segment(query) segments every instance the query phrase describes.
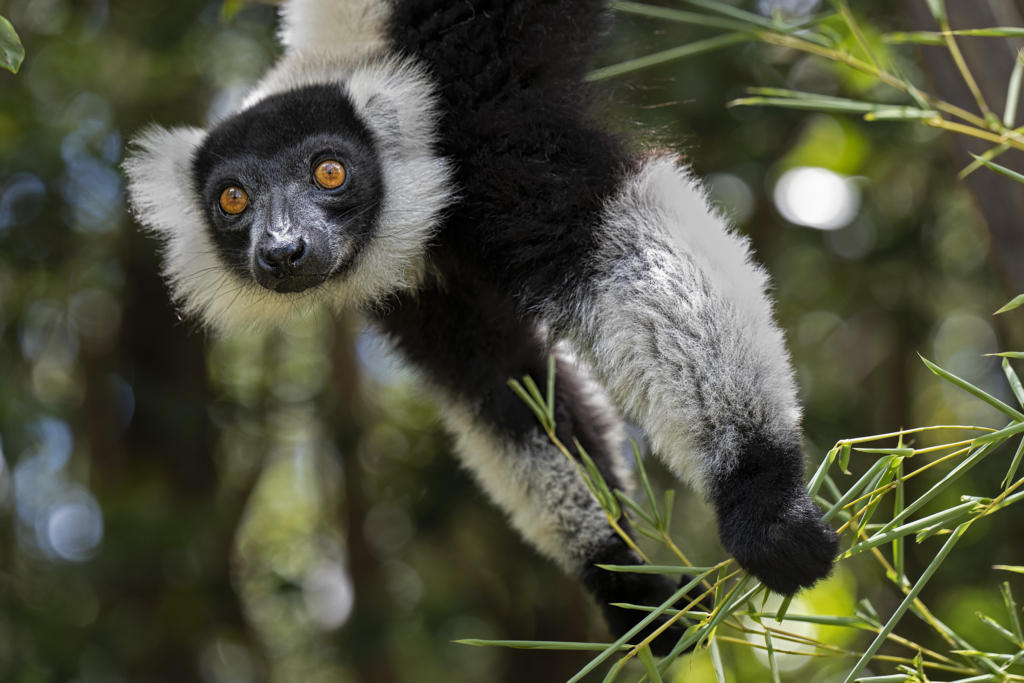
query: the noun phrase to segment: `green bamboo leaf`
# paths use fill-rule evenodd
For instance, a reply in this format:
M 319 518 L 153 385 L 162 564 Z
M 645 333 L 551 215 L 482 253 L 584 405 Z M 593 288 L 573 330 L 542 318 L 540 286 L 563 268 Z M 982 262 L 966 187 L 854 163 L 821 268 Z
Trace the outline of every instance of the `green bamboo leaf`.
M 660 514 L 659 507 L 647 474 L 640 451 L 635 439 L 630 439 L 634 459 L 647 499 L 653 517 L 657 523 L 653 525 L 657 528 L 661 528 L 664 522 Z
M 765 629 L 764 633 L 766 650 L 768 655 L 769 666 L 773 683 L 781 683 L 781 680 L 776 660 L 770 631 Z
M 490 640 L 472 639 L 463 639 L 452 641 L 458 644 L 462 644 L 479 647 L 501 647 L 514 649 L 535 650 L 593 651 L 602 651 L 610 647 L 610 644 L 594 643 L 545 641 Z M 617 647 L 616 651 L 628 650 L 632 647 L 626 643 Z
M 629 660 L 624 657 L 617 663 L 609 669 L 608 674 L 602 683 L 613 683 L 617 679 L 623 668 L 624 663 Z
M 815 496 L 818 492 L 826 474 L 829 468 L 834 461 L 839 451 L 838 445 L 828 452 L 816 471 L 807 488 L 808 495 Z
M 1001 365 L 1013 392 L 1021 405 L 1024 406 L 1024 386 L 1019 378 L 1016 374 L 1008 360 L 1004 358 Z
M 663 614 L 666 616 L 673 616 L 681 613 L 685 617 L 700 620 L 706 619 L 710 612 L 695 610 L 691 610 L 683 612 L 677 609 L 666 609 Z M 628 603 L 608 603 L 612 606 L 637 611 L 650 612 L 655 610 L 656 608 L 648 606 Z
M 891 675 L 862 678 L 856 679 L 858 683 L 903 683 L 909 680 L 909 675 L 905 674 L 897 674 Z
M 663 565 L 659 566 L 651 565 L 613 565 L 597 564 L 593 566 L 612 572 L 644 574 L 685 575 L 699 574 L 713 570 L 715 567 L 691 567 L 671 565 Z
M 566 683 L 576 683 L 583 678 L 617 651 L 638 633 L 644 629 L 666 610 L 682 598 L 717 568 L 716 567 L 695 578 L 690 582 L 678 590 L 655 610 L 613 643 L 607 646 L 605 650 L 570 679 Z
M 789 609 L 792 603 L 794 596 L 790 595 L 785 597 L 774 616 L 775 622 L 781 623 L 788 618 L 787 615 Z
M 991 160 L 1001 155 L 1010 149 L 1010 145 L 1006 144 L 1002 144 L 989 149 L 981 155 L 981 159 L 986 160 Z M 957 178 L 961 180 L 965 178 L 976 170 L 985 166 L 980 160 L 973 161 L 958 174 Z
M 855 615 L 864 622 L 876 628 L 881 628 L 880 618 L 872 604 L 868 598 L 864 598 L 859 601 L 855 610 Z
M 839 461 L 839 469 L 845 474 L 849 475 L 850 473 L 848 469 L 852 449 L 852 445 L 849 441 L 843 444 L 840 452 Z
M 897 32 L 885 34 L 882 37 L 883 42 L 890 44 L 905 44 L 907 43 L 940 46 L 945 46 L 945 39 L 942 34 L 936 32 L 918 31 L 916 32 Z
M 729 108 L 736 106 L 768 106 L 793 109 L 847 114 L 854 113 L 869 113 L 876 110 L 877 105 L 854 101 L 844 101 L 839 98 L 834 98 L 823 96 L 816 98 L 807 97 L 793 98 L 758 97 L 734 99 L 725 105 Z
M 978 505 L 973 501 L 969 501 L 913 522 L 884 531 L 856 544 L 841 555 L 839 559 L 846 559 L 870 549 L 934 526 L 940 526 L 971 512 Z
M 862 630 L 873 630 L 872 626 L 861 619 L 857 617 L 825 615 L 795 615 L 783 613 L 783 618 L 778 618 L 778 612 L 753 612 L 749 613 L 739 613 L 752 618 L 763 619 L 773 619 L 777 622 L 789 621 L 847 628 L 854 628 Z
M 1000 442 L 1018 433 L 1024 432 L 1024 423 L 1016 423 L 1011 426 L 999 431 L 984 435 L 975 439 L 973 442 L 974 446 L 992 442 Z
M 657 529 L 658 525 L 657 521 L 626 494 L 617 489 L 612 492 L 620 502 L 626 506 L 653 528 Z M 660 536 L 652 534 L 651 537 L 660 539 Z M 633 528 L 637 528 L 635 524 Z
M 937 554 L 920 578 L 911 589 L 893 615 L 885 625 L 845 679 L 845 683 L 853 683 L 874 657 L 882 645 L 902 618 L 960 538 L 967 529 L 967 525 L 962 525 L 956 529 Z
M 947 18 L 944 0 L 926 0 L 929 10 L 937 22 L 941 25 L 945 25 L 947 22 Z
M 752 40 L 752 34 L 743 32 L 733 32 L 681 46 L 593 71 L 585 79 L 589 81 L 599 80 L 618 76 L 626 73 L 676 60 L 690 57 L 714 51 Z
M 729 17 L 739 20 L 747 24 L 769 29 L 772 30 L 777 30 L 781 27 L 776 22 L 756 14 L 713 0 L 681 0 L 684 2 L 691 5 Z
M 530 374 L 523 377 L 523 384 L 536 404 L 544 409 L 545 414 L 547 414 L 546 406 L 547 404 L 546 399 L 542 396 L 538 386 Z
M 913 456 L 915 452 L 913 448 L 854 448 L 855 451 L 872 454 L 884 454 L 905 457 L 909 457 Z
M 1020 359 L 1024 359 L 1024 352 L 1000 352 L 1002 353 L 990 354 L 984 354 L 987 356 L 995 356 L 1007 358 Z
M 1024 574 L 1024 566 L 993 565 L 993 569 L 1007 571 Z
M 905 566 L 905 541 L 901 538 L 895 538 L 893 541 L 893 564 L 898 580 L 901 585 L 907 585 Z M 895 495 L 894 508 L 894 516 L 898 516 L 902 513 L 905 503 L 905 488 L 903 480 L 903 463 L 900 462 L 897 472 L 897 487 Z
M 726 683 L 726 679 L 724 671 L 724 667 L 722 662 L 717 639 L 713 639 L 710 644 L 710 650 L 711 658 L 717 681 L 717 683 Z
M 991 27 L 993 28 L 971 29 L 957 30 L 949 32 L 953 35 L 962 36 L 989 37 L 1002 37 L 1017 38 L 1024 37 L 1024 28 L 1018 27 Z
M 869 489 L 873 491 L 887 487 L 891 482 L 903 461 L 903 457 L 896 457 L 890 466 L 884 471 L 877 481 Z M 863 526 L 868 524 L 886 492 L 886 490 L 870 498 L 866 506 L 866 510 L 862 515 L 859 524 Z
M 1016 172 L 972 154 L 975 159 L 991 170 L 1014 180 L 1020 183 L 1024 183 L 1024 175 Z M 1006 311 L 1010 309 L 1002 309 Z
M 1014 458 L 1001 485 L 1004 489 L 1008 486 L 1013 483 L 1013 479 L 1021 462 L 1024 457 L 1024 439 L 1022 439 Z
M 548 423 L 546 410 L 532 398 L 525 388 L 516 379 L 508 379 L 508 385 L 512 390 L 530 409 L 537 417 L 543 427 L 548 428 Z
M 0 67 L 10 71 L 13 73 L 17 73 L 24 59 L 25 53 L 24 48 L 18 35 L 11 23 L 5 18 L 0 15 Z
M 940 114 L 936 111 L 928 109 L 921 109 L 913 107 L 906 106 L 902 107 L 892 107 L 876 110 L 869 113 L 864 116 L 865 121 L 910 120 L 931 119 L 940 118 Z
M 658 669 L 649 645 L 645 644 L 637 650 L 637 656 L 647 674 L 650 683 L 664 683 Z
M 1024 647 L 1024 634 L 1016 605 L 1009 582 L 1004 582 L 1001 586 L 1001 592 L 1009 617 L 1012 630 L 1017 643 L 1018 647 Z
M 1024 55 L 1018 53 L 1010 79 L 1007 92 L 1007 100 L 1004 112 L 1003 123 L 1006 128 L 1014 128 L 1014 124 L 1018 107 L 1022 80 L 1024 76 Z
M 672 512 L 674 504 L 675 493 L 674 489 L 669 489 L 665 491 L 664 498 L 664 511 L 663 516 L 664 526 L 664 530 L 666 534 L 669 532 L 672 519 Z
M 618 520 L 621 516 L 621 510 L 615 496 L 611 491 L 592 458 L 588 454 L 578 439 L 574 439 L 577 450 L 586 467 L 594 486 L 599 494 L 598 499 L 604 509 L 612 518 Z
M 857 497 L 860 491 L 881 472 L 891 464 L 895 456 L 888 455 L 881 458 L 875 462 L 872 466 L 860 479 L 860 480 L 843 495 L 836 504 L 831 507 L 822 517 L 822 521 L 827 522 L 833 518 L 836 514 Z
M 928 368 L 934 373 L 979 398 L 1010 417 L 1016 421 L 1024 422 L 1024 414 L 1023 414 L 962 379 L 937 366 L 926 359 L 922 359 Z M 1022 182 L 1024 182 L 1024 176 L 1022 176 Z
M 759 28 L 747 22 L 672 9 L 627 1 L 619 1 L 612 4 L 613 8 L 618 11 L 688 24 L 718 28 L 734 31 L 754 32 Z
M 555 387 L 556 365 L 556 358 L 554 354 L 550 354 L 548 360 L 547 393 L 547 398 L 546 405 L 550 421 L 552 425 L 555 423 Z
M 659 664 L 659 671 L 664 675 L 668 669 L 680 655 L 696 645 L 699 640 L 703 640 L 708 634 L 713 632 L 722 621 L 736 611 L 739 606 L 745 604 L 765 587 L 758 582 L 749 592 L 739 598 L 735 598 L 750 579 L 750 575 L 745 575 L 735 589 L 731 592 L 726 605 L 709 624 L 703 626 L 696 624 L 688 629 L 674 648 Z
M 990 629 L 1019 648 L 1024 647 L 1016 637 L 1014 633 L 1011 632 L 981 612 L 977 610 L 976 615 L 981 622 Z
M 1013 299 L 1013 300 L 1000 309 L 995 313 L 997 315 L 1017 308 L 1024 305 L 1024 294 L 1021 294 Z

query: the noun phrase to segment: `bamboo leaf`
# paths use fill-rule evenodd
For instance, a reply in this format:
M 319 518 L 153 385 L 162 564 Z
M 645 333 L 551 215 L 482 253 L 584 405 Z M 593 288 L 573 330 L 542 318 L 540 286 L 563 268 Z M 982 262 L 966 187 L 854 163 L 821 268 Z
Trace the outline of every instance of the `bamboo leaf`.
M 1002 353 L 990 354 L 985 354 L 988 355 L 997 356 L 1007 358 L 1020 359 L 1024 359 L 1024 352 L 1000 352 Z
M 664 683 L 659 672 L 649 645 L 645 644 L 637 650 L 637 656 L 647 674 L 650 683 Z
M 899 32 L 889 33 L 882 36 L 882 40 L 886 43 L 893 44 L 904 44 L 908 43 L 938 46 L 945 46 L 945 40 L 942 34 L 936 32 L 919 31 L 915 32 Z
M 534 400 L 523 386 L 516 379 L 508 379 L 508 385 L 512 390 L 530 409 L 537 417 L 541 424 L 547 429 L 548 426 L 547 414 L 543 407 Z
M 1003 123 L 1005 127 L 1013 129 L 1018 107 L 1022 80 L 1024 76 L 1024 55 L 1018 53 L 1010 79 L 1007 92 L 1007 100 L 1004 112 Z
M 1017 308 L 1024 305 L 1024 294 L 1021 294 L 1013 299 L 1013 300 L 1000 309 L 995 313 L 997 315 Z
M 0 67 L 12 72 L 17 73 L 24 59 L 25 53 L 24 48 L 18 35 L 11 23 L 5 18 L 0 15 Z
M 488 640 L 474 639 L 463 639 L 452 642 L 479 647 L 501 647 L 514 649 L 535 650 L 595 651 L 602 651 L 612 647 L 608 644 L 594 643 L 547 641 Z M 619 651 L 631 649 L 630 645 L 624 644 L 617 647 L 615 651 Z
M 976 160 L 980 161 L 986 167 L 998 173 L 1014 180 L 1020 183 L 1024 183 L 1024 175 L 1015 172 L 1002 166 L 986 160 L 981 157 L 972 154 Z M 1010 309 L 1002 309 L 1006 311 Z
M 724 667 L 722 662 L 717 639 L 713 639 L 710 644 L 710 650 L 711 658 L 717 681 L 717 683 L 726 683 L 726 679 L 724 671 Z
M 1024 455 L 1024 439 L 1022 439 L 1014 458 L 1009 468 L 1006 476 L 1002 482 L 1001 487 L 1005 488 L 1011 484 Z
M 979 398 L 1016 421 L 1024 422 L 1024 414 L 1023 414 L 962 379 L 935 365 L 922 357 L 922 359 L 928 368 L 934 373 Z M 1022 182 L 1024 182 L 1024 176 L 1022 176 Z
M 588 674 L 617 651 L 632 638 L 650 624 L 660 615 L 688 593 L 717 568 L 715 567 L 692 580 L 692 581 L 679 589 L 655 610 L 613 643 L 607 646 L 605 650 L 570 679 L 567 683 L 576 683 Z
M 577 450 L 588 471 L 590 478 L 600 495 L 598 499 L 602 506 L 614 519 L 618 519 L 621 515 L 621 510 L 614 495 L 611 491 L 596 465 L 596 464 L 582 446 L 578 439 L 574 439 Z
M 780 27 L 776 22 L 756 14 L 713 0 L 681 0 L 685 3 L 729 17 L 739 20 L 747 24 L 753 25 L 772 30 L 778 30 Z
M 829 468 L 834 461 L 839 449 L 838 445 L 828 452 L 809 483 L 807 489 L 808 495 L 812 496 L 816 495 L 822 484 Z
M 747 22 L 672 9 L 627 1 L 613 2 L 613 8 L 618 11 L 688 24 L 718 28 L 734 31 L 754 32 L 759 28 Z
M 947 17 L 945 9 L 945 4 L 944 0 L 926 0 L 929 10 L 935 19 L 941 26 L 947 23 Z
M 862 552 L 889 542 L 937 525 L 945 524 L 970 512 L 978 505 L 974 501 L 970 501 L 913 522 L 887 530 L 855 545 L 841 555 L 839 559 L 846 559 Z
M 1022 647 L 1020 641 L 1016 638 L 1014 634 L 981 612 L 977 610 L 976 615 L 981 622 L 990 629 L 1019 648 Z
M 1024 566 L 1016 566 L 998 565 L 994 565 L 992 569 L 1007 571 L 1024 574 Z
M 556 364 L 556 358 L 554 354 L 550 354 L 548 360 L 547 395 L 546 405 L 550 421 L 552 425 L 555 423 L 555 386 Z
M 1018 27 L 991 27 L 993 28 L 970 29 L 951 31 L 951 35 L 964 36 L 987 37 L 1002 37 L 1017 38 L 1024 37 L 1024 28 Z
M 1021 405 L 1024 406 L 1024 386 L 1018 376 L 1017 376 L 1008 360 L 1004 358 L 1001 365 L 1013 392 Z
M 851 455 L 852 444 L 849 441 L 843 444 L 840 452 L 839 463 L 840 470 L 845 474 L 849 475 L 848 467 Z
M 621 491 L 616 489 L 613 492 L 617 499 L 631 510 L 653 528 L 658 528 L 658 524 L 656 520 L 627 495 Z M 651 535 L 652 537 L 659 538 L 661 537 Z M 634 528 L 636 528 L 636 524 L 633 524 Z
M 994 442 L 1000 442 L 1018 433 L 1024 432 L 1024 423 L 1016 423 L 1011 426 L 999 431 L 981 436 L 974 440 L 972 444 L 977 445 Z
M 776 660 L 770 632 L 766 629 L 764 633 L 766 649 L 768 654 L 769 666 L 771 673 L 773 683 L 781 683 L 781 680 Z
M 613 565 L 597 564 L 593 566 L 612 572 L 645 574 L 686 575 L 697 574 L 712 571 L 715 567 L 691 567 L 671 565 L 662 565 L 658 566 L 650 565 Z
M 793 601 L 793 596 L 786 596 L 777 611 L 774 617 L 777 623 L 782 623 L 787 617 L 787 613 Z
M 882 645 L 902 618 L 960 538 L 967 529 L 967 525 L 962 525 L 956 529 L 937 554 L 920 578 L 911 589 L 893 615 L 885 625 L 845 679 L 845 683 L 853 683 L 874 657 Z
M 891 675 L 862 678 L 856 679 L 858 683 L 903 683 L 909 680 L 909 675 L 905 674 L 897 674 Z
M 913 448 L 855 448 L 855 451 L 872 454 L 884 454 L 905 457 L 913 456 L 915 452 Z
M 674 501 L 675 493 L 674 489 L 669 489 L 665 491 L 664 498 L 664 511 L 663 516 L 664 526 L 664 530 L 666 534 L 669 532 L 672 519 L 672 512 L 674 505 Z
M 664 521 L 661 516 L 656 498 L 651 485 L 637 444 L 634 438 L 630 440 L 634 458 L 637 468 L 653 518 L 657 523 L 653 525 L 657 528 L 662 528 Z
M 799 615 L 783 614 L 783 618 L 777 618 L 778 613 L 768 612 L 753 612 L 751 613 L 741 613 L 745 616 L 761 619 L 773 619 L 777 622 L 788 621 L 824 625 L 847 628 L 854 628 L 862 630 L 873 630 L 872 625 L 857 617 L 822 615 Z
M 737 99 L 727 103 L 726 107 L 743 106 L 770 106 L 784 108 L 835 113 L 869 113 L 877 110 L 877 105 L 853 101 L 844 101 L 839 98 L 822 97 L 813 98 L 808 97 L 798 98 L 753 97 Z
M 587 76 L 586 80 L 591 81 L 609 78 L 675 60 L 686 58 L 713 51 L 751 40 L 753 35 L 743 32 L 734 32 L 695 42 L 593 71 Z
M 905 550 L 906 544 L 902 537 L 893 539 L 893 564 L 898 580 L 902 586 L 907 584 L 905 568 Z M 901 461 L 897 471 L 897 487 L 895 495 L 894 508 L 894 516 L 898 516 L 902 513 L 905 503 L 905 488 L 903 480 L 903 464 Z
M 940 118 L 940 114 L 936 111 L 928 109 L 922 109 L 904 106 L 906 107 L 893 107 L 875 110 L 865 115 L 864 120 L 869 121 L 906 120 L 932 119 Z
M 1017 643 L 1018 647 L 1024 647 L 1024 632 L 1022 629 L 1020 619 L 1017 613 L 1017 606 L 1013 596 L 1009 582 L 1004 582 L 1001 586 L 1001 592 L 1009 617 L 1012 630 Z
M 868 471 L 862 476 L 860 480 L 843 495 L 836 504 L 831 507 L 822 517 L 822 521 L 827 522 L 833 518 L 836 514 L 857 497 L 859 492 L 872 480 L 881 472 L 890 465 L 895 456 L 888 455 L 883 457 L 876 461 Z

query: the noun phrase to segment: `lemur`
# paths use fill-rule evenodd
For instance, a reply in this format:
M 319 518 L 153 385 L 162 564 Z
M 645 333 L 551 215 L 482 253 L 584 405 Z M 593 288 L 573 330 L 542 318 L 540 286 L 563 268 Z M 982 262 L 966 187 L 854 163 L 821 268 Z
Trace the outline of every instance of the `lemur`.
M 622 415 L 645 430 L 654 452 L 713 505 L 723 547 L 770 590 L 789 595 L 829 575 L 839 539 L 805 492 L 798 393 L 782 333 L 773 320 L 767 274 L 753 262 L 748 244 L 709 203 L 704 185 L 672 154 L 635 153 L 626 137 L 608 132 L 593 111 L 597 87 L 584 79 L 611 19 L 606 0 L 288 0 L 281 9 L 283 55 L 232 115 L 208 129 L 151 127 L 138 136 L 127 169 L 137 221 L 163 241 L 164 275 L 179 306 L 217 334 L 283 325 L 318 306 L 362 313 L 388 337 L 434 399 L 461 461 L 524 538 L 588 588 L 617 636 L 644 616 L 610 603 L 661 604 L 676 588 L 666 576 L 603 572 L 596 564 L 636 565 L 642 560 L 613 529 L 572 463 L 552 444 L 529 409 L 507 387 L 508 378 L 546 378 L 549 353 L 557 356 L 556 422 L 562 444 L 581 443 L 611 487 L 629 490 L 631 476 L 622 459 Z M 656 652 L 671 649 L 680 632 L 677 623 L 655 642 Z

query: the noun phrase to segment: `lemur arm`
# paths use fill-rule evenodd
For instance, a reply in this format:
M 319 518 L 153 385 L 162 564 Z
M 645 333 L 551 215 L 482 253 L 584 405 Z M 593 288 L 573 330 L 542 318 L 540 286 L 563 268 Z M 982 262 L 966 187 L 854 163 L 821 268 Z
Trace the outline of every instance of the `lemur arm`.
M 425 387 L 435 398 L 444 425 L 455 438 L 455 450 L 461 462 L 527 541 L 585 584 L 602 609 L 613 632 L 619 637 L 646 615 L 642 612 L 612 607 L 613 602 L 658 606 L 677 589 L 666 577 L 603 571 L 595 564 L 641 564 L 641 560 L 613 530 L 599 504 L 585 485 L 575 465 L 552 443 L 535 416 L 508 387 L 508 378 L 529 375 L 544 386 L 550 350 L 532 321 L 519 317 L 514 302 L 479 277 L 468 277 L 464 271 L 444 273 L 443 286 L 427 285 L 414 296 L 398 297 L 381 314 L 380 324 L 406 360 L 418 369 Z M 598 387 L 582 373 L 562 351 L 557 350 L 555 409 L 558 439 L 577 457 L 575 442 L 578 438 L 611 487 L 629 490 L 630 476 L 624 465 L 622 424 Z M 675 624 L 653 643 L 659 654 L 671 649 L 685 628 Z
M 708 203 L 703 188 L 670 158 L 648 162 L 607 202 L 597 233 L 591 275 L 545 305 L 552 317 L 591 364 L 616 404 L 649 433 L 655 451 L 714 504 L 723 545 L 740 563 L 776 592 L 790 594 L 828 575 L 839 544 L 833 530 L 820 521 L 821 512 L 806 494 L 796 386 L 782 334 L 773 320 L 766 273 L 752 262 L 746 240 L 733 234 Z

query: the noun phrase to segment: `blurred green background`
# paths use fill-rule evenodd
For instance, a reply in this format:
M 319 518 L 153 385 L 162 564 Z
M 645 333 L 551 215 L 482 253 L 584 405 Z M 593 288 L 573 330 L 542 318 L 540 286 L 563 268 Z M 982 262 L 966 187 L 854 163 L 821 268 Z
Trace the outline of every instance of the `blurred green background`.
M 377 338 L 354 320 L 310 320 L 285 332 L 227 342 L 209 338 L 175 313 L 158 275 L 157 243 L 138 232 L 125 208 L 121 164 L 128 139 L 146 123 L 206 125 L 226 115 L 277 56 L 274 7 L 251 4 L 224 21 L 220 2 L 175 0 L 0 0 L 0 14 L 12 19 L 28 52 L 18 76 L 0 70 L 0 681 L 22 683 L 156 683 L 565 681 L 587 661 L 587 656 L 474 648 L 450 643 L 459 637 L 604 641 L 605 628 L 584 592 L 521 542 L 455 464 L 432 412 Z M 997 413 L 940 382 L 917 359 L 918 352 L 1011 402 L 998 362 L 981 354 L 1024 347 L 1024 318 L 991 314 L 1024 287 L 1024 264 L 1005 257 L 1021 247 L 1024 237 L 994 224 L 999 214 L 956 179 L 956 143 L 922 127 L 778 110 L 725 107 L 748 86 L 792 87 L 830 95 L 889 97 L 871 80 L 793 51 L 750 44 L 618 79 L 605 105 L 611 126 L 641 133 L 636 145 L 676 148 L 711 185 L 714 198 L 752 240 L 775 282 L 779 319 L 788 335 L 801 385 L 809 460 L 814 465 L 837 439 L 935 423 L 1000 424 Z M 1001 605 L 993 564 L 1024 564 L 1023 510 L 1014 507 L 975 526 L 927 589 L 924 600 L 983 649 L 999 645 L 972 613 Z M 793 608 L 847 615 L 866 596 L 885 617 L 900 599 L 869 559 L 858 559 Z M 621 15 L 601 63 L 608 64 L 706 36 L 698 29 Z M 674 527 L 684 550 L 701 565 L 724 559 L 707 506 L 681 486 Z M 839 183 L 845 206 L 787 206 L 780 178 Z M 781 659 L 788 681 L 842 681 L 849 661 Z M 879 30 L 905 29 L 912 20 L 898 3 L 854 2 L 856 13 Z M 747 649 L 725 648 L 730 681 L 768 680 L 766 664 Z M 944 77 L 915 50 L 890 52 L 904 74 L 921 84 Z M 706 652 L 677 664 L 672 681 L 713 681 Z M 748 8 L 799 15 L 820 9 L 817 0 L 762 0 Z M 984 495 L 998 485 L 1006 467 L 971 471 L 963 492 Z M 934 647 L 934 638 L 910 616 L 900 629 Z M 907 561 L 912 576 L 936 551 L 929 545 Z M 1019 188 L 990 175 L 977 181 L 1019 195 Z M 648 463 L 660 486 L 676 485 L 652 459 Z M 848 645 L 851 634 L 822 630 L 818 637 Z

